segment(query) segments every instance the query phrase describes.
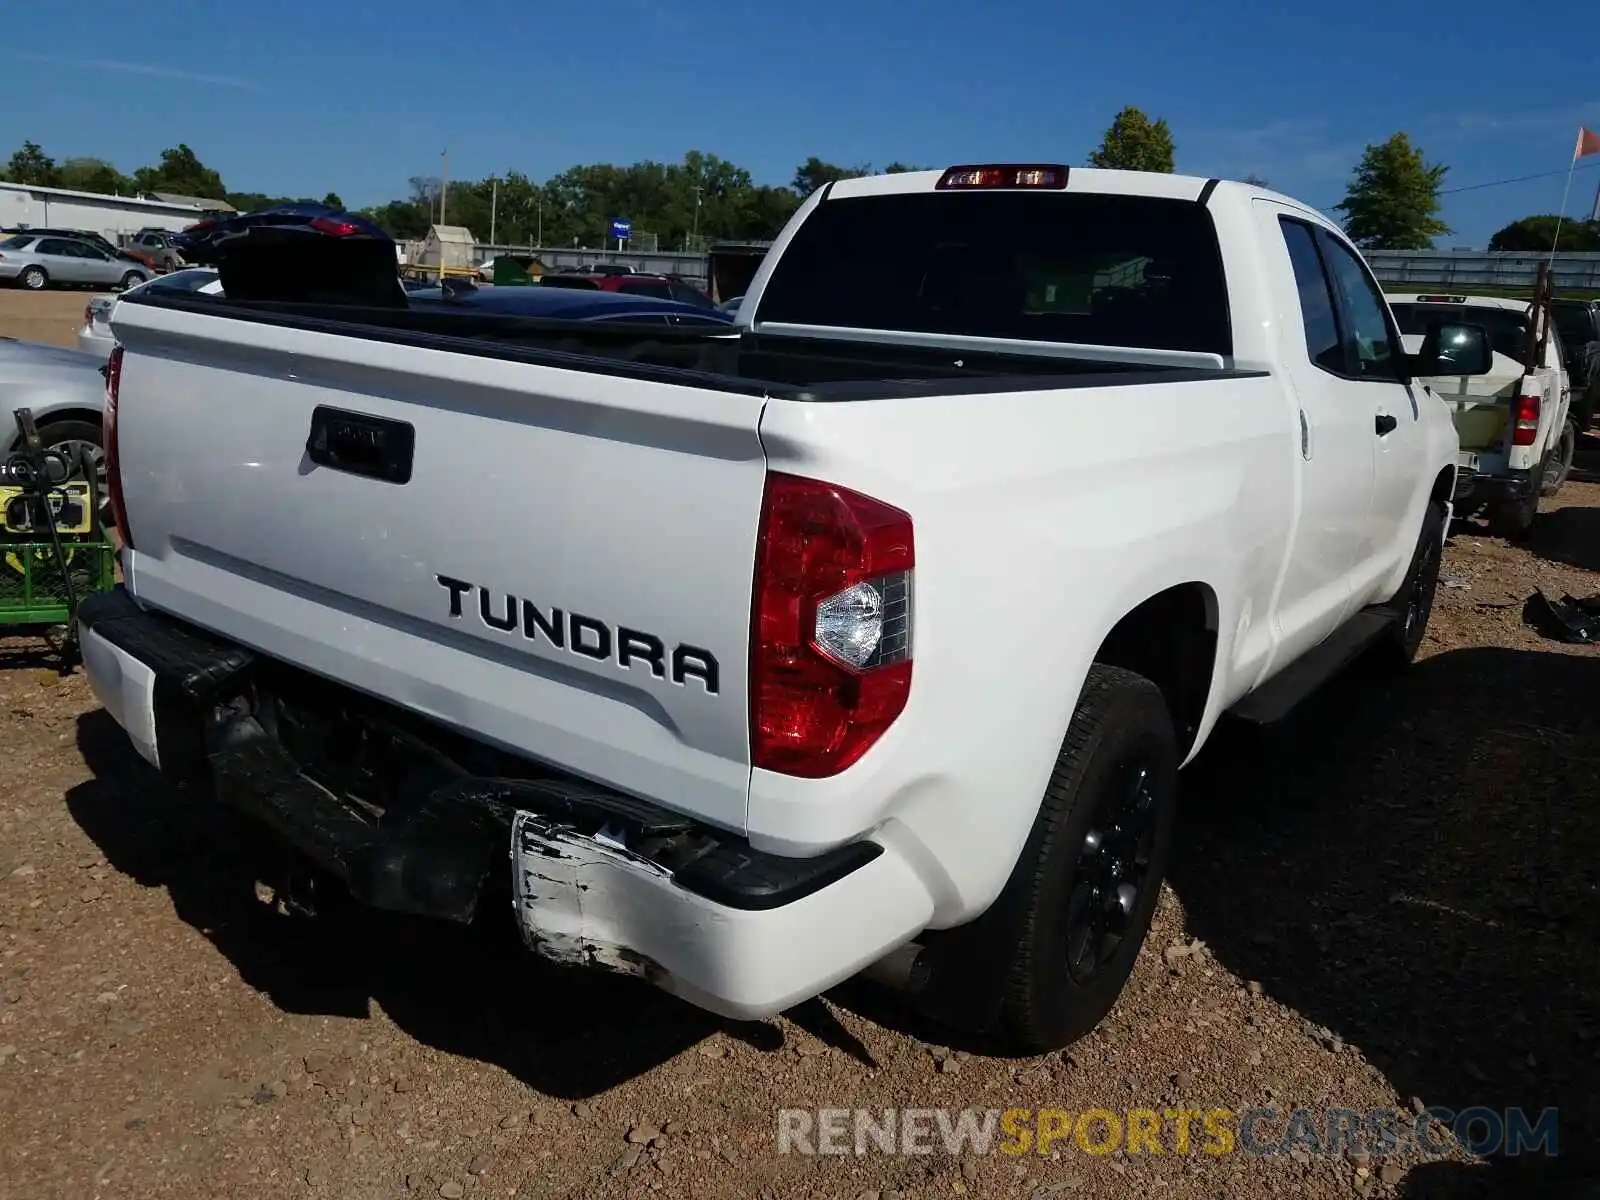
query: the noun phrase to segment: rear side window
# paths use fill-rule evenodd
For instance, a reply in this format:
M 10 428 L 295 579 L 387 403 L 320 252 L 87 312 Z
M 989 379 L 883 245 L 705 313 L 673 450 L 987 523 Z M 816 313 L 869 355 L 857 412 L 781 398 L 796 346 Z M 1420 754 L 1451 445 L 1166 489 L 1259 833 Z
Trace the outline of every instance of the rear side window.
M 1344 374 L 1346 365 L 1340 337 L 1332 286 L 1324 271 L 1311 228 L 1302 222 L 1280 217 L 1280 224 L 1293 269 L 1308 357 L 1314 365 L 1331 372 Z
M 770 322 L 1232 354 L 1226 281 L 1210 212 L 1193 201 L 1116 195 L 1009 192 L 972 192 L 859 197 L 824 201 L 798 231 L 782 255 L 762 296 L 758 317 Z
M 670 285 L 670 294 L 672 299 L 704 308 L 714 307 L 709 298 L 694 288 L 673 281 Z
M 36 239 L 30 235 L 15 235 L 0 242 L 0 250 L 10 249 L 19 251 L 31 245 Z
M 618 285 L 617 290 L 623 294 L 642 295 L 660 299 L 672 299 L 671 289 L 665 282 L 630 282 Z
M 1354 251 L 1323 231 L 1318 236 L 1328 270 L 1341 300 L 1340 312 L 1347 344 L 1347 358 L 1355 364 L 1357 378 L 1399 382 L 1401 349 L 1395 344 L 1382 292 Z

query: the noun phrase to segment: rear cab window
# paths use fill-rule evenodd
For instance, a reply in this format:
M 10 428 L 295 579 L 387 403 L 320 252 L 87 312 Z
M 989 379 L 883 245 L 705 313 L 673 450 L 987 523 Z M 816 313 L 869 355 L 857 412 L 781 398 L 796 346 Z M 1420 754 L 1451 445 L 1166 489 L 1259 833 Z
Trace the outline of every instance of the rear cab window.
M 759 300 L 758 321 L 769 323 L 958 335 L 1232 355 L 1232 343 L 1226 278 L 1211 213 L 1194 201 L 1139 196 L 1005 191 L 882 195 L 825 200 L 800 227 L 782 254 Z
M 1452 305 L 1429 302 L 1401 302 L 1391 307 L 1403 336 L 1423 336 L 1431 323 L 1479 325 L 1486 329 L 1493 352 L 1521 362 L 1525 353 L 1528 330 L 1527 314 L 1521 310 L 1486 306 Z

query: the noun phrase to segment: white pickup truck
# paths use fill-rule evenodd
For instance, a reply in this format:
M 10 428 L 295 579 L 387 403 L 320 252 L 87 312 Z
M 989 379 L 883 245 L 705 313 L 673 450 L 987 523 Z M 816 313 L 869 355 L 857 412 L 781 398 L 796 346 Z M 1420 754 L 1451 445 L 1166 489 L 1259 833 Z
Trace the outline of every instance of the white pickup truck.
M 1577 423 L 1570 418 L 1570 385 L 1560 338 L 1545 304 L 1498 297 L 1433 294 L 1390 294 L 1388 298 L 1407 350 L 1417 350 L 1429 328 L 1437 322 L 1480 324 L 1488 335 L 1493 356 L 1491 371 L 1471 378 L 1450 376 L 1420 379 L 1452 408 L 1460 446 L 1456 494 L 1452 497 L 1457 516 L 1469 516 L 1485 508 L 1493 531 L 1515 539 L 1528 535 L 1537 517 L 1539 499 L 1559 492 L 1572 465 L 1579 433 Z
M 776 1013 L 868 968 L 897 980 L 925 1013 L 1033 1048 L 1061 1046 L 1096 1025 L 1122 989 L 1147 928 L 1172 845 L 1176 776 L 1225 712 L 1271 720 L 1360 651 L 1399 666 L 1416 654 L 1430 610 L 1454 482 L 1457 442 L 1447 407 L 1410 380 L 1490 363 L 1482 329 L 1446 325 L 1410 357 L 1372 275 L 1335 225 L 1292 199 L 1230 181 L 1052 166 L 980 166 L 836 182 L 809 197 L 770 251 L 729 331 L 582 326 L 451 309 L 398 295 L 384 238 L 343 217 L 320 225 L 328 263 L 276 225 L 218 241 L 225 297 L 141 288 L 116 306 L 105 436 L 127 586 L 82 606 L 83 651 L 95 692 L 149 762 L 256 816 L 305 857 L 312 893 L 331 881 L 368 905 L 465 921 L 505 903 L 539 955 L 640 977 L 715 1012 L 746 1019 Z

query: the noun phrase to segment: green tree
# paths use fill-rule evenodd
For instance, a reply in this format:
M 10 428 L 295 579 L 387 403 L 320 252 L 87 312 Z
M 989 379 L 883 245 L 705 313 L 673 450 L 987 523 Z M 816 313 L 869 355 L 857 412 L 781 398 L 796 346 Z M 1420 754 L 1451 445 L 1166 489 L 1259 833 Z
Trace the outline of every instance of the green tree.
M 10 182 L 40 186 L 58 186 L 60 172 L 55 160 L 44 153 L 40 145 L 30 140 L 25 140 L 22 147 L 12 154 L 6 166 L 3 177 Z
M 1405 132 L 1398 132 L 1381 144 L 1368 145 L 1354 172 L 1344 199 L 1333 208 L 1344 214 L 1344 228 L 1356 244 L 1365 249 L 1392 249 L 1411 250 L 1431 248 L 1433 239 L 1452 231 L 1438 215 L 1441 210 L 1440 188 L 1447 166 L 1427 163 L 1421 149 L 1413 145 Z
M 1600 222 L 1584 220 L 1560 219 L 1554 214 L 1525 217 L 1511 223 L 1494 233 L 1488 246 L 1491 251 L 1527 251 L 1548 253 L 1555 242 L 1559 224 L 1559 244 L 1553 247 L 1558 250 L 1571 251 L 1600 251 Z
M 841 167 L 821 160 L 815 156 L 811 156 L 797 168 L 791 186 L 803 198 L 825 185 L 842 179 L 862 177 L 869 173 L 870 168 L 864 166 L 852 168 Z
M 76 157 L 67 159 L 60 165 L 59 182 L 62 187 L 101 194 L 128 195 L 134 191 L 133 181 L 108 162 L 102 159 L 91 157 Z
M 326 193 L 321 202 L 325 206 L 336 209 L 343 210 L 345 207 L 343 200 L 336 192 L 330 191 Z
M 1243 177 L 1242 182 L 1261 188 L 1270 188 L 1271 184 L 1263 177 L 1254 173 L 1249 173 Z
M 1088 161 L 1091 167 L 1170 173 L 1174 171 L 1174 145 L 1170 130 L 1164 118 L 1152 122 L 1142 110 L 1129 106 L 1119 112 L 1106 132 L 1099 148 L 1090 154 Z
M 187 144 L 181 143 L 176 148 L 163 149 L 158 166 L 140 168 L 134 172 L 134 181 L 141 192 L 167 192 L 209 199 L 224 199 L 227 193 L 220 176 L 216 171 L 206 167 Z

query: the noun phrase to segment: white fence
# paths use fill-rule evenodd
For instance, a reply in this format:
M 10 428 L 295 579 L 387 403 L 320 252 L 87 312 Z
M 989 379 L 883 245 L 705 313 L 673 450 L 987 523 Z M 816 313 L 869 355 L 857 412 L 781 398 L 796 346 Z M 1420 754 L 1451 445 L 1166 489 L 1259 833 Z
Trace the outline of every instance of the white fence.
M 1369 250 L 1363 254 L 1381 283 L 1399 283 L 1435 287 L 1468 288 L 1478 287 L 1507 288 L 1532 288 L 1538 267 L 1549 260 L 1549 254 L 1533 252 Z M 1552 267 L 1552 280 L 1556 291 L 1600 291 L 1600 252 L 1570 252 L 1556 254 Z

